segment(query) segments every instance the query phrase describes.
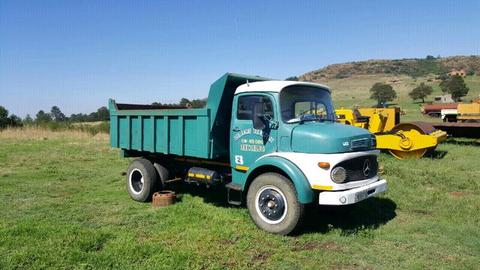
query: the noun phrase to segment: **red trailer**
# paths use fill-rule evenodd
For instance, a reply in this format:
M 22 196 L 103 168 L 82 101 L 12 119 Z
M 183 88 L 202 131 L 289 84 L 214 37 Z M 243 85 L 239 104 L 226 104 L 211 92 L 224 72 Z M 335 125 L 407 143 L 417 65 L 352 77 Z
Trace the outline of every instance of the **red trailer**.
M 422 106 L 421 111 L 424 114 L 433 117 L 440 117 L 441 115 L 441 110 L 444 109 L 457 109 L 458 103 L 447 103 L 443 104 L 426 104 Z

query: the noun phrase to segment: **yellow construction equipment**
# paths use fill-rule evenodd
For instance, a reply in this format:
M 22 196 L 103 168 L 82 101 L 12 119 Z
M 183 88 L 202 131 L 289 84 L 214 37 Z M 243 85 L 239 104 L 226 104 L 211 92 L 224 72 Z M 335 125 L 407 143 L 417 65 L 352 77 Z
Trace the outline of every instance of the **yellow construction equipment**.
M 414 158 L 419 158 L 425 155 L 429 151 L 433 151 L 439 143 L 446 139 L 448 134 L 443 131 L 438 130 L 428 123 L 420 122 L 400 123 L 400 108 L 395 107 L 391 108 L 375 108 L 337 109 L 336 112 L 338 121 L 342 123 L 367 129 L 376 135 L 377 149 L 387 150 L 395 157 L 399 159 Z
M 462 122 L 480 122 L 480 99 L 477 104 L 477 102 L 469 103 L 462 103 L 458 104 L 457 111 L 458 112 L 457 117 L 457 121 Z

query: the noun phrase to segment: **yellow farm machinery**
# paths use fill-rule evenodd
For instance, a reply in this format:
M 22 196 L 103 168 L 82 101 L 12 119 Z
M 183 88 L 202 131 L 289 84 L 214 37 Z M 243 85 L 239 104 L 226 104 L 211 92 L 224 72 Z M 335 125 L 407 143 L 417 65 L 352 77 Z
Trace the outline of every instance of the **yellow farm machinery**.
M 347 109 L 343 108 L 336 110 L 338 121 L 342 123 L 367 129 L 376 135 L 377 148 L 383 150 L 387 150 L 395 157 L 399 159 L 416 158 L 420 158 L 430 151 L 434 150 L 438 144 L 447 138 L 447 133 L 436 129 L 430 124 L 422 122 L 418 122 L 400 123 L 400 108 L 391 107 L 393 108 L 369 108 Z

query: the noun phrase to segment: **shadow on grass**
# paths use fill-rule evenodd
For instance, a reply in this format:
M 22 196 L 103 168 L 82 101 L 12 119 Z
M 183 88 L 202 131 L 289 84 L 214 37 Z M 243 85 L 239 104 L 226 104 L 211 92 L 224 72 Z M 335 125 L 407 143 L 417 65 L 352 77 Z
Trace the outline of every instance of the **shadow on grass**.
M 465 146 L 480 146 L 480 139 L 464 138 L 449 138 L 449 139 L 441 143 L 446 144 L 456 145 Z
M 358 234 L 372 229 L 376 229 L 380 226 L 388 222 L 396 217 L 396 203 L 387 198 L 381 198 L 373 197 L 361 202 L 353 205 L 343 206 L 312 206 L 307 211 L 303 226 L 296 234 L 301 234 L 315 232 L 327 233 L 331 230 L 340 229 L 342 235 L 347 235 Z
M 177 202 L 181 202 L 184 194 L 188 194 L 195 197 L 201 197 L 205 203 L 209 203 L 221 207 L 236 207 L 228 203 L 227 198 L 227 193 L 226 189 L 222 186 L 213 186 L 208 188 L 203 185 L 198 186 L 195 184 L 179 183 L 174 186 L 170 187 L 175 191 L 177 195 Z
M 296 235 L 315 232 L 326 233 L 331 230 L 338 229 L 342 230 L 342 235 L 358 234 L 371 229 L 375 229 L 395 218 L 396 203 L 387 198 L 381 198 L 373 197 L 357 204 L 346 206 L 326 206 L 308 205 L 304 222 L 302 227 L 297 231 Z M 198 187 L 194 185 L 182 184 L 176 186 L 175 190 L 181 199 L 184 194 L 201 197 L 205 203 L 209 203 L 219 207 L 239 207 L 231 205 L 227 202 L 227 197 L 226 190 L 222 187 Z M 245 203 L 240 207 L 246 207 Z
M 448 153 L 448 151 L 444 151 L 436 150 L 434 151 L 428 151 L 424 156 L 424 158 L 435 159 L 443 159 Z
M 434 151 L 428 150 L 425 154 L 425 155 L 420 158 L 435 159 L 443 159 L 448 153 L 448 151 L 440 150 L 432 150 Z M 392 157 L 392 158 L 396 158 L 387 150 L 385 150 L 381 152 Z

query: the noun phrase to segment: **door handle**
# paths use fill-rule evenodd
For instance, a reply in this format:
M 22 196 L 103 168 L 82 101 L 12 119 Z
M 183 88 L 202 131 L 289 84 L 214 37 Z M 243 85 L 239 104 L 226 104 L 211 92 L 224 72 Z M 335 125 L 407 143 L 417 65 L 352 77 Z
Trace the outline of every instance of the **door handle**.
M 234 127 L 233 130 L 235 132 L 239 132 L 240 130 L 240 128 L 236 127 Z

